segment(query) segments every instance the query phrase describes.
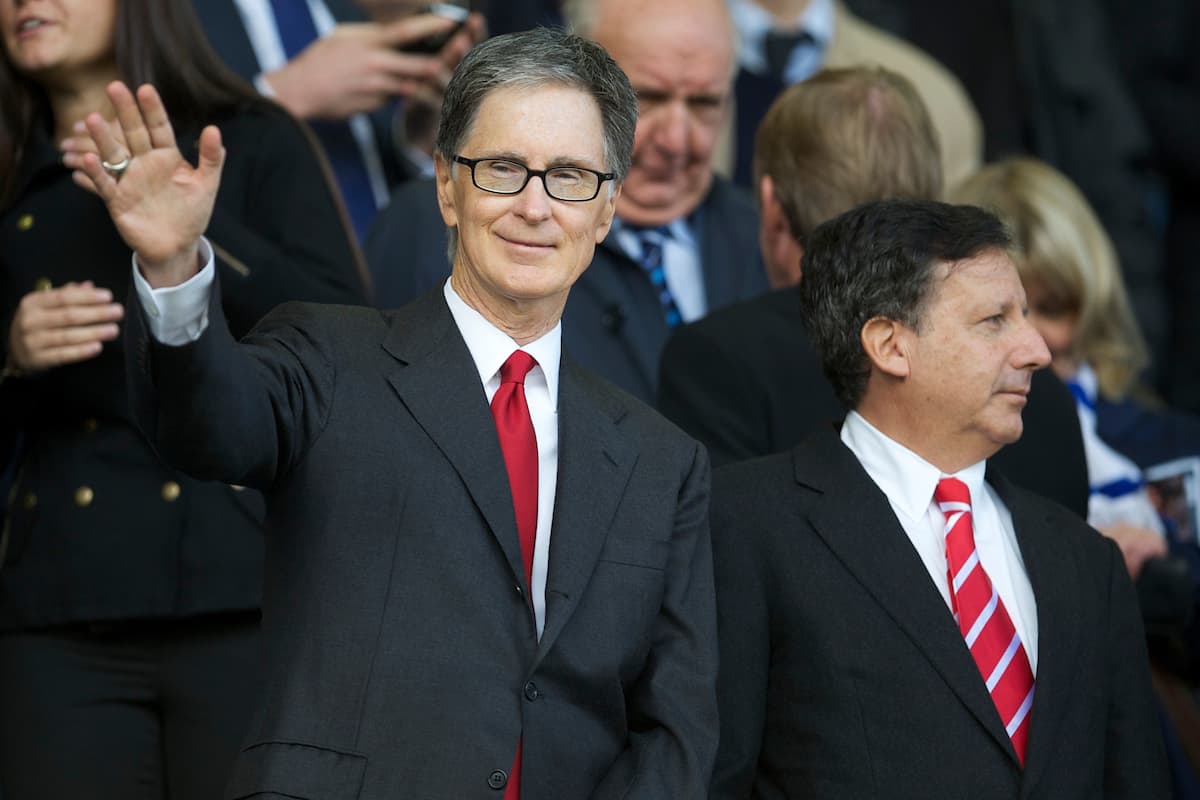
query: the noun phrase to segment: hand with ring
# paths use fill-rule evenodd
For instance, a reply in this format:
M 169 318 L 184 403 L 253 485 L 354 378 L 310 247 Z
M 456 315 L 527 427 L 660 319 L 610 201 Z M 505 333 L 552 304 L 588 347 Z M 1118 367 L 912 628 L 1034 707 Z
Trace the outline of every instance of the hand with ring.
M 111 123 L 95 112 L 85 119 L 85 130 L 90 143 L 64 149 L 64 163 L 76 170 L 73 177 L 78 186 L 95 191 L 105 203 L 121 237 L 136 252 L 139 268 L 152 287 L 179 285 L 198 271 L 199 240 L 211 217 L 225 156 L 218 128 L 209 125 L 200 133 L 198 166 L 193 167 L 179 152 L 170 120 L 156 89 L 143 84 L 135 96 L 123 82 L 112 82 L 106 89 L 116 111 L 116 120 Z
M 83 156 L 87 153 L 99 153 L 88 131 L 85 121 L 79 120 L 73 126 L 73 134 L 58 145 L 62 153 L 61 160 L 62 164 L 69 169 L 81 171 L 83 167 Z M 101 159 L 101 167 L 117 180 L 131 162 L 127 159 L 112 163 Z M 123 152 L 128 152 L 119 126 L 112 126 L 110 130 Z M 81 184 L 91 193 L 98 194 L 94 185 L 89 179 Z
M 101 161 L 101 166 L 104 171 L 111 176 L 114 180 L 119 181 L 131 162 L 132 157 L 127 155 L 115 163 L 111 163 L 107 161 Z

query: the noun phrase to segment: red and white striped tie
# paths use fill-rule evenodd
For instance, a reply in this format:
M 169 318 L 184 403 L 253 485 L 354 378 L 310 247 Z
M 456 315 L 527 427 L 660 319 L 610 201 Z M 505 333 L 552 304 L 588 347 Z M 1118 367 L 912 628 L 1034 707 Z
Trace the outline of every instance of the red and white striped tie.
M 1029 715 L 1034 693 L 1034 676 L 1025 650 L 1003 603 L 980 562 L 974 539 L 969 488 L 957 478 L 942 478 L 935 489 L 934 498 L 945 517 L 945 538 L 952 609 L 961 632 L 981 674 L 1022 765 L 1024 764 L 1029 725 Z

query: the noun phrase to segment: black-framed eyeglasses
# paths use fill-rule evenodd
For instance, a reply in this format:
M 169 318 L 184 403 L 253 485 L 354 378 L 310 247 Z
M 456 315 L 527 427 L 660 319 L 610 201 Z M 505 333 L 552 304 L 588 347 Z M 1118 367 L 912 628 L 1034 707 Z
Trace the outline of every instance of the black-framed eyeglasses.
M 471 159 L 455 154 L 452 161 L 470 167 L 473 184 L 481 190 L 496 194 L 509 195 L 521 193 L 531 178 L 540 177 L 548 196 L 561 201 L 574 202 L 590 201 L 597 196 L 603 182 L 616 178 L 614 173 L 604 173 L 584 167 L 568 166 L 553 167 L 543 170 L 535 170 L 515 161 L 493 158 Z

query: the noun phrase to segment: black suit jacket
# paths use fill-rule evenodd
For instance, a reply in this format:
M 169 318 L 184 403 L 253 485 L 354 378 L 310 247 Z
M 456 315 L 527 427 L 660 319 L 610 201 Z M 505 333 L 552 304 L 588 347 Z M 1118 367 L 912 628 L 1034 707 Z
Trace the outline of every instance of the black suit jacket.
M 571 291 L 563 317 L 563 342 L 580 363 L 646 403 L 654 400 L 661 351 L 670 333 L 657 293 L 639 266 L 629 258 L 611 234 L 597 247 L 592 262 Z M 401 188 L 377 220 L 365 248 L 379 306 L 387 308 L 405 304 L 443 282 L 451 270 L 446 250 L 446 231 L 438 209 L 433 181 L 420 181 Z M 758 220 L 751 200 L 744 191 L 717 177 L 703 203 L 690 217 L 698 243 L 709 311 L 760 294 L 767 286 L 757 242 Z
M 1155 714 L 1137 605 L 1118 549 L 1067 511 L 990 474 L 988 478 L 1010 510 L 1023 561 L 1036 599 L 1038 624 L 1037 679 L 1024 771 L 1020 766 L 982 678 L 945 603 L 880 490 L 833 432 L 820 432 L 790 452 L 722 468 L 715 474 L 712 517 L 719 611 L 721 744 L 711 798 L 947 800 L 1079 800 L 1168 798 L 1163 749 Z
M 846 413 L 823 374 L 819 358 L 809 342 L 799 309 L 798 288 L 778 290 L 730 307 L 677 331 L 668 342 L 662 357 L 658 401 L 658 410 L 706 445 L 715 465 L 790 450 L 812 431 L 844 417 Z M 1022 486 L 1053 499 L 1086 517 L 1088 486 L 1082 440 L 1073 398 L 1064 385 L 1047 369 L 1034 374 L 1033 387 L 1023 418 L 1026 430 L 1020 440 L 997 453 L 991 463 Z
M 267 490 L 267 569 L 263 615 L 269 682 L 230 786 L 230 797 L 277 795 L 325 800 L 416 798 L 423 800 L 495 800 L 521 738 L 523 800 L 575 798 L 691 798 L 703 796 L 715 751 L 715 619 L 707 518 L 708 464 L 703 449 L 653 412 L 564 359 L 560 374 L 557 502 L 550 548 L 544 636 L 536 639 L 503 457 L 478 373 L 439 290 L 397 312 L 290 304 L 277 310 L 239 347 L 230 336 L 214 303 L 209 327 L 197 342 L 177 349 L 151 343 L 141 328 L 133 344 L 132 392 L 141 423 L 168 460 L 198 474 Z

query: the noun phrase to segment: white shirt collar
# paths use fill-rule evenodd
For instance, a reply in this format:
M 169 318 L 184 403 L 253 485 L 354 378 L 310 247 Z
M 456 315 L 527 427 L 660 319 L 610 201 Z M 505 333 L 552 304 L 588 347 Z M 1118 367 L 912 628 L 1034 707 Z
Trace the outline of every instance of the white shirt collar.
M 733 21 L 738 33 L 740 45 L 739 62 L 748 69 L 760 69 L 765 66 L 764 43 L 767 33 L 775 28 L 808 32 L 819 49 L 824 49 L 833 38 L 835 26 L 835 9 L 833 0 L 811 0 L 800 16 L 790 24 L 776 25 L 772 15 L 752 0 L 730 0 L 730 9 Z
M 841 439 L 857 457 L 866 472 L 898 509 L 914 520 L 922 519 L 933 499 L 934 491 L 940 479 L 947 475 L 909 449 L 888 437 L 855 411 L 851 411 L 846 418 L 841 431 Z M 983 494 L 986 464 L 984 459 L 952 475 L 965 483 L 970 491 L 973 503 Z
M 537 365 L 530 373 L 534 380 L 540 370 L 549 394 L 552 410 L 557 411 L 560 360 L 561 356 L 561 321 L 557 322 L 552 329 L 534 341 L 519 347 L 514 340 L 496 327 L 462 299 L 452 287 L 451 280 L 447 279 L 444 285 L 444 295 L 453 319 L 464 339 L 480 376 L 481 384 L 486 385 L 494 379 L 498 384 L 498 371 L 515 349 L 524 350 L 536 360 Z

